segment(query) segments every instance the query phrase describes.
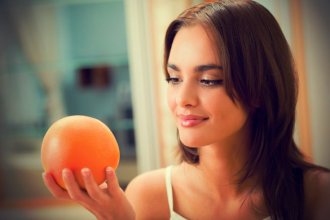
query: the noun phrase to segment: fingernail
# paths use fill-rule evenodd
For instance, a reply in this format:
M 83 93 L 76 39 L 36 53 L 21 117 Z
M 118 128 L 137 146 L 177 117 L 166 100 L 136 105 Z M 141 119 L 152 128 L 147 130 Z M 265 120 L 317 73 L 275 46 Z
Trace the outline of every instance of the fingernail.
M 69 174 L 70 170 L 66 168 L 65 167 L 62 171 L 62 176 L 67 176 Z
M 108 174 L 112 174 L 113 172 L 113 168 L 111 167 L 106 167 L 106 171 Z
M 85 175 L 85 176 L 90 174 L 90 169 L 88 168 L 82 168 L 81 171 L 82 174 Z

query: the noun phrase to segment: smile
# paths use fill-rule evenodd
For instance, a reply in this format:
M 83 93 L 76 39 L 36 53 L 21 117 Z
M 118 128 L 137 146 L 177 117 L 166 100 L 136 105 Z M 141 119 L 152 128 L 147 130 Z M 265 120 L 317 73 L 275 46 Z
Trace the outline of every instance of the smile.
M 202 123 L 208 119 L 208 118 L 200 116 L 194 115 L 179 115 L 179 121 L 181 126 L 184 127 L 193 127 L 198 125 Z

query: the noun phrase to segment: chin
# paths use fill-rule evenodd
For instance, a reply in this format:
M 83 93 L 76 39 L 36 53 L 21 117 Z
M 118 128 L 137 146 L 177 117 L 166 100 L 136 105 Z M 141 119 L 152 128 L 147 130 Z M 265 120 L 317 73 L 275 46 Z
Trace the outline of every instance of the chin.
M 188 147 L 194 148 L 198 148 L 206 145 L 205 140 L 202 139 L 204 138 L 188 137 L 184 137 L 180 136 L 180 140 L 182 143 L 183 144 Z

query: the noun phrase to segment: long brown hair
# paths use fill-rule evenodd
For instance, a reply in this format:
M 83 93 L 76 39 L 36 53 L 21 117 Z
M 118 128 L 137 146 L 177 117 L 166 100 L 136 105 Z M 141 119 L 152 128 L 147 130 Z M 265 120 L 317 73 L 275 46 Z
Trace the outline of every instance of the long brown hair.
M 165 39 L 164 70 L 167 76 L 167 64 L 172 44 L 176 33 L 183 27 L 198 24 L 203 25 L 215 40 L 218 53 L 221 58 L 224 72 L 224 80 L 226 91 L 234 102 L 240 102 L 245 108 L 249 115 L 249 123 L 251 127 L 251 141 L 247 161 L 240 175 L 240 184 L 256 174 L 260 178 L 265 204 L 272 219 L 302 219 L 304 211 L 304 171 L 315 166 L 304 161 L 304 157 L 295 144 L 293 137 L 295 121 L 295 113 L 297 98 L 297 80 L 290 48 L 276 20 L 268 10 L 256 2 L 240 0 L 226 0 L 209 3 L 203 3 L 186 10 L 175 19 L 168 27 Z M 196 165 L 199 161 L 198 150 L 184 145 L 179 141 L 182 160 Z

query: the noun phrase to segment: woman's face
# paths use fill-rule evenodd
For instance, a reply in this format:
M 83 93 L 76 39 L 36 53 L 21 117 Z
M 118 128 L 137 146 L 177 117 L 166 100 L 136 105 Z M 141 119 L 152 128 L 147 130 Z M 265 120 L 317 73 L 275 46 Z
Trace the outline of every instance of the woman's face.
M 169 106 L 176 120 L 176 124 L 178 128 L 180 140 L 187 146 L 194 147 L 198 147 L 213 144 L 227 144 L 237 142 L 242 136 L 247 119 L 247 115 L 240 103 L 232 101 L 226 93 L 224 85 L 224 77 L 220 59 L 215 50 L 215 45 L 205 30 L 201 25 L 196 25 L 181 28 L 175 36 L 169 56 L 167 69 L 169 74 L 168 99 Z

